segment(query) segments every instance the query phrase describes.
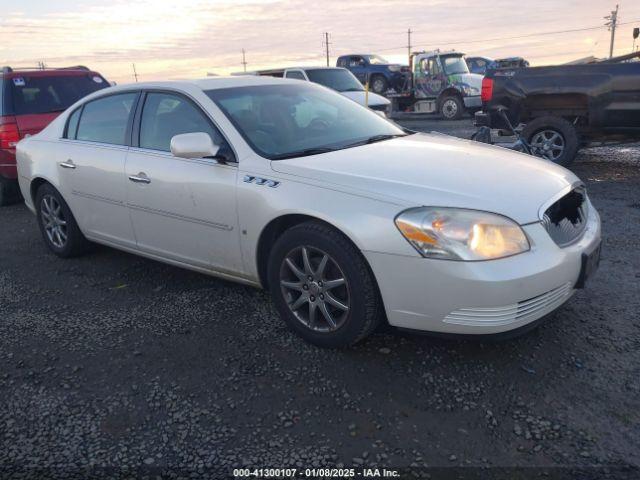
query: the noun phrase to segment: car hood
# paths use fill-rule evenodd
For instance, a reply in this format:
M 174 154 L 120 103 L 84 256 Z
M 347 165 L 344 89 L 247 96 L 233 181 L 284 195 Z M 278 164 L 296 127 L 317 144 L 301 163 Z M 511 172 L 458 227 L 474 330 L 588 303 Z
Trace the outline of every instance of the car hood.
M 275 171 L 341 187 L 341 190 L 394 201 L 406 206 L 444 206 L 477 209 L 503 214 L 522 224 L 540 221 L 539 208 L 553 197 L 579 180 L 573 173 L 550 162 L 502 148 L 438 134 L 415 134 L 409 136 L 323 154 L 292 159 L 274 161 L 270 164 Z
M 390 104 L 389 100 L 382 96 L 369 91 L 368 98 L 368 106 L 385 106 Z M 366 96 L 365 91 L 346 91 L 344 92 L 340 92 L 342 95 L 353 100 L 362 105 L 365 105 L 366 101 Z

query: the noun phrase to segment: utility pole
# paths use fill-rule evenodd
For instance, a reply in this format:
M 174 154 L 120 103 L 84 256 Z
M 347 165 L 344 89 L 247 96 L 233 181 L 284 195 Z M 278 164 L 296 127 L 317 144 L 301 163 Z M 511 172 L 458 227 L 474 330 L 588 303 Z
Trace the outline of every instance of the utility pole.
M 246 53 L 244 47 L 242 50 L 242 62 L 244 73 L 248 72 L 247 71 Z
M 407 32 L 408 44 L 407 43 L 408 53 L 408 64 L 410 64 L 411 60 L 412 49 L 411 42 L 411 29 L 409 28 Z
M 136 84 L 138 81 L 138 77 L 135 65 L 135 63 L 132 63 L 133 71 Z
M 328 68 L 330 66 L 329 51 L 329 44 L 330 46 L 329 37 L 329 33 L 327 32 L 324 33 L 325 38 L 324 43 L 325 43 L 326 55 L 326 64 Z
M 615 40 L 615 34 L 618 18 L 618 13 L 619 5 L 616 5 L 615 11 L 611 11 L 611 15 L 603 18 L 610 21 L 605 24 L 605 26 L 608 26 L 611 33 L 610 50 L 609 54 L 609 58 L 613 57 L 614 44 Z

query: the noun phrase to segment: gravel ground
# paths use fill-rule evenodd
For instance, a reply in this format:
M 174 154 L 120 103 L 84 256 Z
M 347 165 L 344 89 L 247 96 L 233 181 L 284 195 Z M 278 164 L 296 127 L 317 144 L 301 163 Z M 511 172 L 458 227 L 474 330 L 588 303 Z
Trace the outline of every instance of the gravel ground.
M 573 169 L 587 183 L 591 198 L 603 217 L 604 247 L 601 268 L 588 285 L 538 329 L 521 338 L 497 344 L 447 340 L 386 331 L 347 351 L 320 350 L 304 343 L 284 328 L 265 292 L 200 275 L 102 247 L 81 259 L 61 260 L 46 252 L 32 215 L 21 205 L 0 209 L 0 453 L 0 478 L 139 477 L 159 475 L 198 478 L 227 478 L 235 467 L 333 466 L 442 467 L 441 474 L 483 472 L 481 478 L 499 477 L 499 467 L 518 467 L 502 479 L 562 472 L 572 479 L 576 469 L 595 478 L 639 478 L 640 457 L 640 147 L 590 149 L 581 154 Z M 408 127 L 424 130 L 435 129 L 467 137 L 473 131 L 469 120 L 458 122 L 407 122 Z

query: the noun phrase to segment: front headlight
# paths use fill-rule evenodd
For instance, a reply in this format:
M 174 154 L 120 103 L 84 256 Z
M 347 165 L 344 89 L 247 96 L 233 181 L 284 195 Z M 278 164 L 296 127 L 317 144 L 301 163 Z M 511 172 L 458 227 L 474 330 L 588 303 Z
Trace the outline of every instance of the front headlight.
M 528 251 L 530 247 L 528 240 L 519 225 L 506 217 L 488 212 L 472 210 L 441 207 L 421 207 L 403 211 L 394 222 L 402 234 L 422 256 L 430 258 L 471 261 L 497 259 Z

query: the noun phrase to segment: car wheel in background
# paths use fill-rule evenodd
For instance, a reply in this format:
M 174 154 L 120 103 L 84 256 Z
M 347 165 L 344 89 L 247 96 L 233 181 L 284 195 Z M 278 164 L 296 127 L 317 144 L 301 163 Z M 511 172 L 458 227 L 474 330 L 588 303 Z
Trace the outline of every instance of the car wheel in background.
M 353 345 L 373 332 L 380 323 L 382 316 L 382 304 L 374 278 L 363 256 L 343 234 L 324 224 L 317 222 L 307 222 L 290 228 L 276 241 L 270 256 L 268 268 L 269 287 L 276 307 L 290 329 L 309 342 L 318 346 L 338 348 Z
M 89 243 L 81 232 L 69 207 L 57 190 L 49 184 L 44 183 L 37 191 L 35 202 L 38 223 L 44 240 L 47 246 L 52 252 L 61 257 L 66 258 L 80 255 L 86 251 Z
M 463 103 L 459 97 L 455 96 L 447 96 L 442 99 L 440 106 L 440 112 L 443 118 L 450 120 L 457 120 L 461 118 L 464 112 L 464 107 Z
M 530 146 L 533 155 L 546 159 L 563 166 L 569 166 L 573 161 L 577 153 L 580 146 L 580 141 L 575 127 L 568 121 L 561 117 L 549 116 L 537 118 L 528 123 L 523 130 L 522 135 Z
M 383 95 L 388 89 L 388 83 L 385 77 L 378 75 L 374 75 L 370 81 L 370 90 L 377 94 Z

